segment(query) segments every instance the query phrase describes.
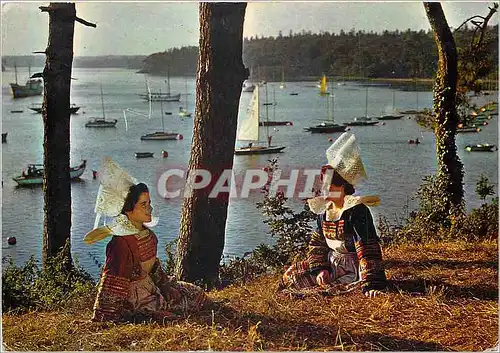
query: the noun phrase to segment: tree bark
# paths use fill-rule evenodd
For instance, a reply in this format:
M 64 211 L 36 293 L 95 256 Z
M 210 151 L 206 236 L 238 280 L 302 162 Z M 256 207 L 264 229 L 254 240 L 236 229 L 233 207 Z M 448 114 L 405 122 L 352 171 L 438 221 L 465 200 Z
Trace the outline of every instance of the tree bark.
M 181 218 L 180 233 L 177 250 L 176 275 L 180 279 L 192 282 L 201 282 L 210 288 L 216 284 L 225 238 L 225 231 L 229 194 L 221 193 L 215 198 L 208 197 L 212 187 L 225 169 L 232 169 L 236 136 L 238 110 L 242 84 L 248 76 L 248 71 L 244 66 L 242 60 L 243 26 L 246 3 L 199 3 L 200 30 L 199 53 L 197 72 L 196 99 L 196 111 L 189 167 L 189 171 L 200 169 L 208 170 L 212 176 L 211 182 L 205 189 L 193 190 L 192 197 L 184 198 Z
M 70 241 L 71 219 L 71 203 L 70 170 L 69 162 L 70 158 L 70 84 L 73 56 L 73 41 L 76 12 L 74 3 L 50 3 L 49 7 L 45 9 L 49 14 L 49 35 L 45 66 L 43 73 L 44 83 L 43 115 L 44 127 L 44 178 L 43 182 L 44 202 L 43 247 L 42 259 L 44 266 L 49 258 L 54 256 Z M 67 264 L 71 265 L 71 257 L 70 246 L 66 246 L 66 251 L 69 260 Z
M 457 50 L 452 33 L 448 25 L 440 3 L 436 2 L 424 2 L 424 6 L 428 19 L 433 31 L 438 51 L 438 67 L 434 91 L 434 112 L 436 116 L 436 125 L 435 130 L 438 171 L 437 175 L 439 184 L 445 194 L 444 207 L 453 215 L 463 211 L 463 166 L 457 154 L 455 139 L 457 126 L 459 121 L 456 107 L 457 73 Z

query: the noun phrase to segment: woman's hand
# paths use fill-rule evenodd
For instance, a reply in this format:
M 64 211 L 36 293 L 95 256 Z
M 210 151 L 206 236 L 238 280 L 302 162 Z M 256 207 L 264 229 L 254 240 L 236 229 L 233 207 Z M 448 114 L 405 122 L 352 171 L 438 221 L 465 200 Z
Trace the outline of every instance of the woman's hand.
M 371 298 L 376 297 L 374 296 L 378 296 L 384 293 L 382 292 L 381 291 L 372 289 L 373 290 L 370 290 L 366 292 L 365 291 L 365 296 Z
M 319 274 L 316 277 L 316 281 L 318 285 L 322 286 L 326 286 L 331 280 L 328 270 L 321 270 Z

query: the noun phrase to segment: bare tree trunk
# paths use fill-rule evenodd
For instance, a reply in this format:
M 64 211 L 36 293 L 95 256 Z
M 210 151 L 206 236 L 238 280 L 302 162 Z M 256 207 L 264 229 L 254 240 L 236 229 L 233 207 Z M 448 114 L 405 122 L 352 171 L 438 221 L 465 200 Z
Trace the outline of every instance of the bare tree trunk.
M 200 36 L 196 94 L 196 111 L 189 170 L 202 169 L 209 170 L 212 176 L 212 181 L 207 188 L 193 191 L 192 197 L 184 198 L 177 253 L 176 272 L 178 278 L 191 282 L 202 282 L 211 288 L 216 282 L 224 245 L 229 193 L 220 194 L 215 198 L 209 198 L 210 189 L 225 169 L 232 169 L 235 143 L 239 102 L 243 80 L 248 77 L 248 71 L 243 67 L 242 58 L 243 25 L 246 3 L 199 3 Z
M 436 125 L 435 129 L 438 170 L 437 176 L 439 185 L 445 193 L 444 207 L 453 215 L 463 212 L 463 166 L 458 156 L 455 140 L 457 125 L 459 120 L 456 108 L 457 70 L 457 50 L 452 33 L 448 25 L 440 3 L 436 2 L 424 2 L 424 8 L 433 31 L 438 50 L 438 68 L 434 90 L 434 111 L 436 115 Z
M 50 3 L 49 7 L 44 9 L 49 12 L 49 35 L 45 67 L 43 72 L 44 84 L 43 118 L 44 124 L 44 180 L 43 184 L 44 200 L 43 250 L 42 257 L 45 266 L 47 259 L 56 255 L 70 239 L 71 219 L 71 203 L 70 170 L 69 164 L 70 156 L 70 84 L 72 68 L 74 27 L 76 12 L 74 3 Z M 70 246 L 66 246 L 66 251 L 69 260 L 67 264 L 71 265 L 71 257 Z

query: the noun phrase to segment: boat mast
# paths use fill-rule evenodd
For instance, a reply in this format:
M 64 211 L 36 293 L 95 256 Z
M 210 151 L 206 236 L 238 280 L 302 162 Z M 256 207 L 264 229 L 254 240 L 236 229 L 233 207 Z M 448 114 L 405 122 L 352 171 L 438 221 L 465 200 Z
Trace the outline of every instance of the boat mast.
M 335 98 L 334 94 L 331 94 L 332 102 L 332 123 L 334 123 L 334 105 L 335 101 L 334 98 Z
M 368 117 L 368 85 L 366 88 L 365 103 L 365 117 Z
M 171 92 L 170 81 L 170 65 L 168 65 L 167 72 L 167 94 L 169 97 Z
M 185 110 L 187 113 L 188 109 L 188 99 L 187 94 L 188 96 L 187 81 L 187 77 L 185 77 Z
M 273 121 L 276 121 L 275 112 L 276 114 L 276 105 L 275 92 L 275 88 L 273 85 Z
M 327 111 L 327 115 L 328 121 L 332 121 L 332 117 L 330 109 L 329 95 L 326 95 Z
M 105 120 L 105 112 L 104 107 L 103 94 L 102 85 L 100 86 L 101 92 L 101 99 L 102 107 L 103 117 Z
M 163 105 L 163 101 L 164 100 L 160 99 L 161 116 L 162 125 L 162 129 L 163 133 L 165 131 L 164 128 L 164 118 Z M 159 91 L 159 95 L 161 96 L 161 88 Z
M 268 147 L 270 146 L 269 137 L 269 126 L 268 121 L 269 123 L 268 116 L 268 94 L 267 81 L 265 84 L 266 88 L 265 91 L 266 97 L 264 106 L 265 104 L 266 108 L 266 123 L 267 121 L 266 128 L 266 136 Z
M 395 91 L 394 88 L 392 94 L 393 92 L 393 109 L 394 113 L 396 111 L 395 102 Z
M 17 67 L 16 63 L 14 63 L 15 73 L 15 78 L 16 84 L 18 84 L 17 71 Z

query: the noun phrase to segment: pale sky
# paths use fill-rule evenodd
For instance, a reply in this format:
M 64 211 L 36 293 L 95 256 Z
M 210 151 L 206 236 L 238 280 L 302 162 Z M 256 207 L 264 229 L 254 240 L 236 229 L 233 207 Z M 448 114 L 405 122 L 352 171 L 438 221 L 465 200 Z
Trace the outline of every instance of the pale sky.
M 172 48 L 198 44 L 199 27 L 198 12 L 198 2 L 112 2 L 85 1 L 76 3 L 77 16 L 86 20 L 97 24 L 97 28 L 86 27 L 78 23 L 75 23 L 74 56 L 95 55 L 146 55 Z M 338 32 L 342 29 L 346 31 L 353 29 L 380 32 L 384 30 L 404 29 L 425 30 L 430 28 L 422 2 L 378 2 L 374 1 L 358 2 L 277 2 L 249 2 L 247 6 L 244 27 L 244 36 L 277 36 L 280 29 L 285 36 L 291 30 L 296 33 L 304 30 L 316 33 L 321 31 Z M 28 55 L 46 48 L 48 37 L 48 14 L 39 10 L 38 6 L 48 6 L 49 2 L 18 2 L 2 1 L 1 23 L 2 43 L 2 55 Z M 450 27 L 456 27 L 469 17 L 476 15 L 486 15 L 492 2 L 443 2 L 442 5 Z M 493 24 L 498 23 L 498 13 L 494 18 Z

